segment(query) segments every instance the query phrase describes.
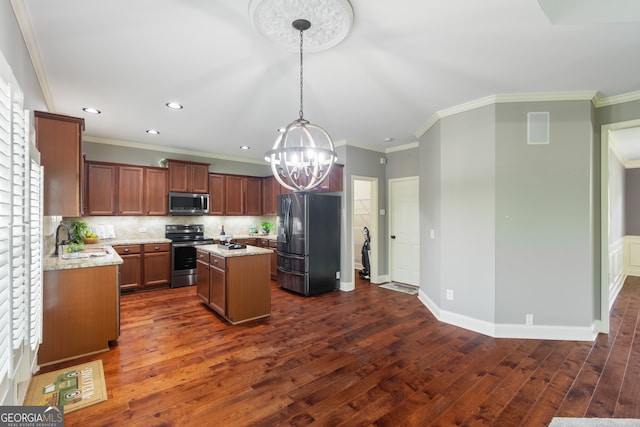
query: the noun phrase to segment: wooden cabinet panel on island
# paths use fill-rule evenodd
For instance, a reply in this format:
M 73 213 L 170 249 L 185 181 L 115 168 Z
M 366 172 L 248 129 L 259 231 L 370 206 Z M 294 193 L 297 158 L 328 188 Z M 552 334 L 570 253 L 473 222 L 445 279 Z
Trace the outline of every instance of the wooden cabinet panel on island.
M 36 146 L 40 154 L 40 163 L 44 167 L 43 206 L 45 216 L 57 216 L 82 217 L 84 173 L 84 163 L 82 145 L 82 133 L 85 127 L 84 119 L 38 111 L 34 111 L 34 125 L 36 132 Z
M 271 311 L 269 260 L 269 253 L 262 253 L 244 256 L 221 256 L 202 250 L 197 250 L 197 293 L 205 304 L 232 324 L 237 324 L 269 316 Z
M 187 161 L 168 159 L 169 179 L 169 192 L 176 192 L 209 193 L 209 171 L 208 173 L 209 164 Z
M 119 308 L 118 265 L 104 266 L 46 271 L 43 274 L 43 337 L 38 352 L 38 364 L 42 366 L 110 349 L 109 342 L 119 339 Z

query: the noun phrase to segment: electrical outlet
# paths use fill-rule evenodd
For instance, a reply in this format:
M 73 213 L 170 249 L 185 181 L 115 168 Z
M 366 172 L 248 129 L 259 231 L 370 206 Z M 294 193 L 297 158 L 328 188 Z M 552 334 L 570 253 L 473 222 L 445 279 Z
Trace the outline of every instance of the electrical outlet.
M 454 300 L 454 291 L 451 289 L 447 289 L 446 292 L 446 299 L 452 301 Z
M 533 325 L 533 314 L 526 314 L 526 325 Z
M 341 275 L 340 276 L 340 271 L 337 271 L 336 274 L 336 279 L 339 280 Z

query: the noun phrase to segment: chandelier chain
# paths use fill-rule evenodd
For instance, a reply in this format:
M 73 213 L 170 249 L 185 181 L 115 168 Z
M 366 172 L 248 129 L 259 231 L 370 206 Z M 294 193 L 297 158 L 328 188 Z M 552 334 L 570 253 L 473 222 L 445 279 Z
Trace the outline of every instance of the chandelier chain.
M 301 29 L 300 32 L 300 108 L 299 113 L 300 119 L 303 119 L 303 33 L 304 29 Z

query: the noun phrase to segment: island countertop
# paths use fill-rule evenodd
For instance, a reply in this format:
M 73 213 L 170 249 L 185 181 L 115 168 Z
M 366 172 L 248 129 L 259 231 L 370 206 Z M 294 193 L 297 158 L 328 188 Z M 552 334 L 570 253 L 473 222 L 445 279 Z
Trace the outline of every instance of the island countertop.
M 228 249 L 220 247 L 218 244 L 212 244 L 208 245 L 198 245 L 197 248 L 199 251 L 203 251 L 223 257 L 227 258 L 232 257 L 250 256 L 254 255 L 269 254 L 273 253 L 273 250 L 249 245 L 243 249 Z

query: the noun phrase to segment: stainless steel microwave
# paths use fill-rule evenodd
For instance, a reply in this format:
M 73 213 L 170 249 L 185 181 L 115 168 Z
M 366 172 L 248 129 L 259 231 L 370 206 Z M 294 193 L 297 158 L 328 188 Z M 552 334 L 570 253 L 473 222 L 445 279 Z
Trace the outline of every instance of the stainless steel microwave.
M 170 192 L 168 204 L 169 208 L 169 215 L 208 215 L 209 211 L 209 195 L 207 194 L 188 193 L 174 192 Z

